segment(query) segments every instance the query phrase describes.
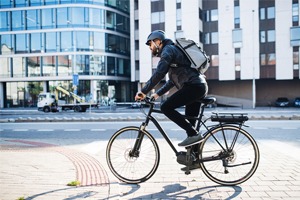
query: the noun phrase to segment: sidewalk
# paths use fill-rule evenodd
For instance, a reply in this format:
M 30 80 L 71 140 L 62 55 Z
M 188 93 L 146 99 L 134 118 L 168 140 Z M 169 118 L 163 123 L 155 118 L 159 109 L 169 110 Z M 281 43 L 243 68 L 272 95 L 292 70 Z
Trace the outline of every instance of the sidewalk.
M 1 186 L 0 195 L 1 200 L 31 199 L 44 200 L 59 200 L 86 199 L 90 200 L 109 199 L 212 199 L 294 199 L 300 199 L 300 168 L 299 147 L 287 147 L 284 143 L 276 144 L 271 144 L 267 141 L 258 141 L 261 154 L 260 164 L 256 173 L 246 182 L 240 185 L 234 187 L 222 186 L 216 184 L 205 177 L 201 170 L 196 170 L 187 176 L 180 169 L 182 165 L 177 164 L 175 156 L 170 148 L 162 140 L 158 140 L 161 154 L 160 165 L 155 175 L 149 181 L 137 185 L 120 183 L 111 173 L 106 163 L 105 152 L 107 141 L 97 141 L 92 144 L 84 144 L 69 146 L 57 146 L 37 141 L 7 140 L 5 144 L 0 145 L 0 182 Z M 81 181 L 81 186 L 77 187 L 67 186 L 67 183 L 77 180 Z M 287 154 L 274 148 L 279 145 L 294 153 Z

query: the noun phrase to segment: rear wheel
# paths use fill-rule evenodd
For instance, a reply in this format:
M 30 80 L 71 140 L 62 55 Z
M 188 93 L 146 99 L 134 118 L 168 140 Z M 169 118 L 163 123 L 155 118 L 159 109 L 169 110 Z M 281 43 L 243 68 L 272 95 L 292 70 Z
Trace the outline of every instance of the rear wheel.
M 200 165 L 205 175 L 211 180 L 219 184 L 224 185 L 235 185 L 240 184 L 244 182 L 250 178 L 255 172 L 258 166 L 260 156 L 258 147 L 255 141 L 249 133 L 244 130 L 240 128 L 235 126 L 225 125 L 226 126 L 214 128 L 211 132 L 211 134 L 206 135 L 204 141 L 200 145 L 200 160 L 210 159 L 214 158 L 215 160 L 211 161 L 201 162 Z
M 146 131 L 143 131 L 144 135 L 142 141 L 140 151 L 135 154 L 132 151 L 140 131 L 138 127 L 126 127 L 121 129 L 114 134 L 109 141 L 107 146 L 106 155 L 107 163 L 112 173 L 120 180 L 127 183 L 138 183 L 143 182 L 147 180 L 153 176 L 157 169 L 159 164 L 160 156 L 158 145 L 152 135 Z

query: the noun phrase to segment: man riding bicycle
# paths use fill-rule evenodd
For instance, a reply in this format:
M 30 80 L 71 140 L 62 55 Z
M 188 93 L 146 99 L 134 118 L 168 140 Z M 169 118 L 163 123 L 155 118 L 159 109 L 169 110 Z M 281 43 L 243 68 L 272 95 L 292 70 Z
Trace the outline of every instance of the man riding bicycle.
M 161 110 L 166 116 L 180 127 L 186 131 L 187 138 L 178 144 L 180 146 L 189 146 L 199 142 L 204 138 L 194 129 L 195 121 L 191 120 L 187 121 L 182 114 L 179 113 L 176 109 L 185 105 L 185 115 L 190 116 L 198 116 L 201 104 L 197 100 L 205 97 L 208 91 L 208 87 L 204 75 L 199 74 L 197 70 L 190 67 L 191 64 L 189 60 L 181 50 L 176 46 L 172 40 L 167 38 L 164 32 L 160 30 L 156 30 L 149 35 L 147 39 L 146 45 L 148 45 L 151 51 L 153 56 L 161 57 L 156 70 L 143 88 L 135 95 L 135 100 L 143 100 L 150 91 L 168 74 L 169 80 L 151 96 L 156 99 L 164 94 L 175 86 L 178 90 L 166 100 L 161 106 Z M 178 67 L 172 67 L 172 64 L 176 64 Z

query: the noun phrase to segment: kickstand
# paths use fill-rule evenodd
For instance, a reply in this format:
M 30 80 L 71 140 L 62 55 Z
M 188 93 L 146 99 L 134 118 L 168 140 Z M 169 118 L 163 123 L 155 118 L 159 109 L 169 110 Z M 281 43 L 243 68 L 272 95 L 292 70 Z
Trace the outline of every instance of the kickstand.
M 187 162 L 185 174 L 188 175 L 191 173 L 190 170 L 191 156 L 191 149 L 193 148 L 189 147 L 185 148 L 187 149 L 186 158 L 186 164 Z

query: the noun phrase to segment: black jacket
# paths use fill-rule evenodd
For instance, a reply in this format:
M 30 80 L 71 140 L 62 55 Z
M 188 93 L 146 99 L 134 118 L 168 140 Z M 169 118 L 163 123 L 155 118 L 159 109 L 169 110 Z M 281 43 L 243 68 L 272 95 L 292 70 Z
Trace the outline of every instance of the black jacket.
M 160 51 L 158 56 L 161 58 L 157 66 L 156 70 L 141 91 L 146 94 L 156 86 L 165 76 L 168 72 L 169 79 L 156 93 L 160 96 L 167 92 L 174 86 L 178 89 L 180 89 L 186 84 L 199 84 L 206 83 L 204 76 L 199 76 L 199 72 L 197 70 L 190 67 L 191 63 L 181 50 L 177 47 L 174 44 L 171 39 L 167 39 L 163 41 L 163 46 L 161 51 Z M 177 67 L 172 67 L 171 64 L 177 64 Z

